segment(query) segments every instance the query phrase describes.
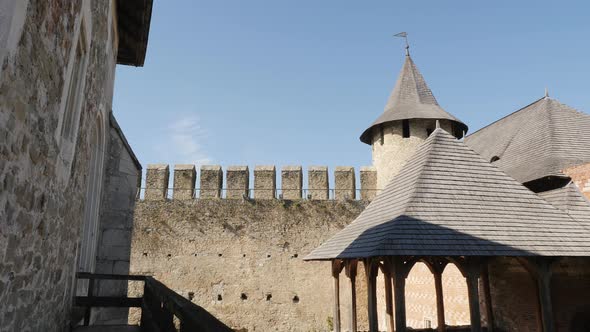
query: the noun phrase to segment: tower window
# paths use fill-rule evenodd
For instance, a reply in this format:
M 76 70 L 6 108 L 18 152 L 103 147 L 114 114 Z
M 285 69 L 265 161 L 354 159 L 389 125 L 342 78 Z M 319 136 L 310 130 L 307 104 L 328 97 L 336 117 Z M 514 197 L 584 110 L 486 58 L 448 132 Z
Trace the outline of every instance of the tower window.
M 500 158 L 498 156 L 494 156 L 490 159 L 490 163 L 491 161 L 492 163 L 498 161 Z
M 409 138 L 410 136 L 410 129 L 409 120 L 405 119 L 407 120 L 402 120 L 402 133 L 403 138 Z
M 427 137 L 428 137 L 432 134 L 433 130 L 429 128 L 427 130 L 426 128 Z
M 380 144 L 383 145 L 384 143 L 384 130 L 382 124 L 380 127 Z

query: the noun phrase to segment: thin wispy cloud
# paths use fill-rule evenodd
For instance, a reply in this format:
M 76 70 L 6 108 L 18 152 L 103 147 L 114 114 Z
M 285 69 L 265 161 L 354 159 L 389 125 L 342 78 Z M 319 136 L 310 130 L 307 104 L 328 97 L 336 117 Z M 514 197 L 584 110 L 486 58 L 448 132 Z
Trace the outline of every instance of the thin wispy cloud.
M 207 142 L 207 131 L 203 129 L 197 116 L 191 115 L 179 119 L 165 126 L 166 137 L 162 144 L 157 146 L 157 150 L 170 161 L 174 163 L 183 163 L 199 165 L 209 164 L 211 160 L 203 146 Z

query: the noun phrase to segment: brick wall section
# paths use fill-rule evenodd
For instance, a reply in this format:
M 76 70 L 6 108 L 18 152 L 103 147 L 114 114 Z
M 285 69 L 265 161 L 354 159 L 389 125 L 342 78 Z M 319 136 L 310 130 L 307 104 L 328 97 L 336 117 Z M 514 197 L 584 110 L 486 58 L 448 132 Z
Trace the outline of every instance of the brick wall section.
M 490 284 L 496 325 L 503 331 L 528 332 L 538 331 L 539 321 L 536 284 L 528 271 L 523 268 L 517 260 L 509 258 L 502 258 L 493 260 L 490 266 Z M 590 258 L 566 258 L 558 261 L 553 267 L 553 275 L 551 283 L 552 302 L 557 332 L 585 331 L 585 328 L 575 330 L 574 326 L 590 326 L 590 304 L 587 296 L 590 292 Z
M 590 200 L 590 163 L 588 163 L 568 168 L 562 171 L 570 177 L 579 189 L 585 196 L 586 198 Z
M 590 326 L 590 302 L 587 295 L 590 294 L 590 259 L 584 258 L 569 258 L 563 259 L 556 263 L 553 268 L 552 290 L 553 304 L 556 326 L 558 332 L 581 331 L 586 331 Z
M 494 310 L 495 324 L 499 327 L 501 331 L 512 332 L 538 332 L 538 305 L 536 289 L 536 284 L 529 273 L 516 259 L 503 258 L 497 259 L 490 263 L 489 270 L 490 288 Z
M 91 1 L 92 31 L 84 95 L 75 155 L 67 184 L 58 181 L 59 170 L 56 163 L 60 149 L 55 138 L 67 63 L 72 50 L 75 24 L 79 20 L 82 1 L 56 0 L 52 1 L 30 1 L 27 7 L 22 34 L 16 50 L 5 58 L 1 66 L 0 91 L 0 193 L 0 331 L 66 331 L 70 318 L 76 253 L 79 248 L 90 156 L 89 149 L 89 134 L 101 106 L 110 109 L 114 63 L 107 50 L 109 1 Z

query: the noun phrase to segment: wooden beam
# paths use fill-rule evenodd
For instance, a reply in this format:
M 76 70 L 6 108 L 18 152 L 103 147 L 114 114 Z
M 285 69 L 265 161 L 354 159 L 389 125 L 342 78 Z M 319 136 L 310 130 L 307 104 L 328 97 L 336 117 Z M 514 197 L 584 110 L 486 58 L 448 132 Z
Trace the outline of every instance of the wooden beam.
M 482 279 L 483 289 L 485 300 L 486 309 L 487 323 L 487 332 L 493 332 L 494 322 L 493 309 L 492 305 L 491 292 L 490 288 L 488 263 L 486 263 L 483 268 L 482 275 Z
M 525 266 L 530 271 L 537 283 L 537 290 L 539 305 L 540 318 L 543 332 L 555 332 L 555 325 L 552 306 L 551 291 L 552 266 L 555 261 L 554 259 L 542 258 L 528 258 L 525 262 Z
M 332 263 L 332 272 L 334 291 L 334 305 L 333 322 L 334 332 L 341 332 L 341 325 L 340 304 L 340 300 L 339 287 L 340 289 L 339 277 L 343 267 L 343 264 L 341 260 L 333 260 Z
M 481 317 L 479 305 L 479 301 L 478 282 L 479 277 L 476 273 L 471 273 L 466 277 L 468 294 L 470 315 L 471 329 L 472 332 L 481 332 Z
M 367 294 L 369 330 L 371 332 L 378 332 L 378 319 L 377 306 L 376 285 L 376 281 L 378 269 L 378 261 L 374 258 L 368 258 L 364 260 L 364 264 L 367 287 Z
M 385 311 L 386 319 L 386 324 L 387 332 L 393 332 L 395 327 L 394 323 L 393 304 L 393 295 L 392 284 L 391 269 L 387 260 L 386 259 L 381 267 L 384 277 L 384 285 L 386 305 Z
M 345 263 L 345 273 L 349 280 L 351 293 L 350 312 L 349 330 L 352 332 L 357 332 L 357 323 L 356 300 L 356 284 L 357 264 L 357 260 L 352 260 Z
M 126 297 L 108 297 L 104 296 L 96 297 L 88 297 L 77 296 L 75 299 L 75 305 L 83 307 L 141 307 L 142 299 L 141 297 L 132 298 Z
M 389 257 L 389 265 L 391 269 L 391 273 L 394 290 L 395 314 L 395 331 L 405 332 L 407 328 L 406 317 L 405 294 L 405 287 L 406 279 L 411 269 L 415 263 L 415 260 L 396 256 L 394 257 Z
M 445 332 L 446 330 L 445 319 L 444 302 L 442 282 L 442 271 L 437 271 L 434 273 L 435 289 L 436 293 L 437 315 L 437 332 Z
M 445 268 L 448 264 L 448 260 L 444 258 L 438 257 L 429 257 L 421 259 L 426 265 L 434 276 L 435 285 L 435 289 L 437 309 L 437 331 L 442 332 L 446 331 L 445 315 L 444 308 L 444 300 L 442 282 L 442 275 Z

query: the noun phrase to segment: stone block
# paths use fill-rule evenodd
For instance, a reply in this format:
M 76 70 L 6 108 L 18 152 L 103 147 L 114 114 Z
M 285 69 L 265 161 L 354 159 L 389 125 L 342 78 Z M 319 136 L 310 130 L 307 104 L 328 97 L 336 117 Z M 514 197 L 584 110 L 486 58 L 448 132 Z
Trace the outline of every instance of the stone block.
M 259 199 L 272 199 L 276 198 L 275 194 L 276 190 L 276 170 L 274 165 L 270 166 L 256 166 L 254 172 L 254 198 Z
M 302 198 L 302 166 L 283 166 L 281 172 L 281 179 L 282 183 L 281 186 L 281 190 L 282 198 L 288 200 L 297 200 Z
M 146 174 L 146 183 L 145 200 L 165 200 L 167 196 L 167 191 L 169 180 L 169 168 L 167 164 L 148 164 Z
M 356 199 L 356 187 L 354 167 L 344 166 L 337 166 L 335 169 L 335 198 L 341 200 Z
M 195 187 L 196 173 L 195 166 L 188 164 L 178 164 L 174 166 L 174 176 L 173 195 L 173 199 L 184 200 L 188 200 L 192 199 Z
M 310 166 L 308 170 L 308 198 L 315 200 L 327 200 L 329 197 L 329 191 L 328 168 L 325 166 Z
M 361 199 L 370 201 L 373 200 L 378 193 L 377 182 L 377 172 L 375 167 L 369 166 L 363 166 L 360 170 L 361 195 Z
M 248 166 L 229 166 L 227 170 L 226 175 L 227 189 L 226 198 L 231 199 L 240 199 L 244 197 L 249 197 L 249 170 Z
M 223 181 L 223 175 L 221 166 L 217 165 L 205 165 L 201 166 L 200 173 L 200 187 L 199 198 L 220 198 Z

